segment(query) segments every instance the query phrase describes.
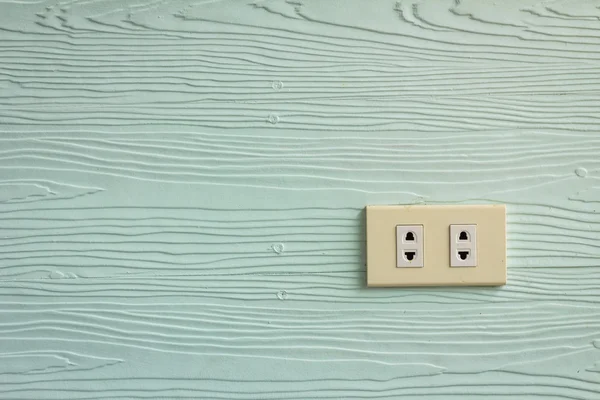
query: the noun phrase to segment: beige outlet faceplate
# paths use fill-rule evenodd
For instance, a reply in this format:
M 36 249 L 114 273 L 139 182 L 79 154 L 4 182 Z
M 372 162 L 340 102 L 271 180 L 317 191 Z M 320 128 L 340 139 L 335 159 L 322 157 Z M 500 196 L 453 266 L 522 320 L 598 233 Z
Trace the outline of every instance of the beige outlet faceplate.
M 504 205 L 416 206 L 366 206 L 367 241 L 367 285 L 371 287 L 425 286 L 498 286 L 506 284 L 506 209 Z M 423 225 L 423 252 L 424 264 L 422 268 L 397 268 L 396 229 L 397 225 Z M 477 232 L 477 260 L 475 267 L 450 267 L 450 225 L 475 225 Z

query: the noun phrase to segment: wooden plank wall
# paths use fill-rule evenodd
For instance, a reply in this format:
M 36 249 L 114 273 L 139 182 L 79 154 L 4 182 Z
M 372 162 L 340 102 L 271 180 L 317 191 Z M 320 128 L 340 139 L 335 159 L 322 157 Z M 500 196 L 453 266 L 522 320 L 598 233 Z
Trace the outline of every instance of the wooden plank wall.
M 159 0 L 0 0 L 0 399 L 490 399 L 600 399 L 600 5 L 599 1 L 361 0 L 169 1 Z M 366 204 L 497 203 L 508 204 L 509 285 L 501 288 L 365 289 L 364 208 Z

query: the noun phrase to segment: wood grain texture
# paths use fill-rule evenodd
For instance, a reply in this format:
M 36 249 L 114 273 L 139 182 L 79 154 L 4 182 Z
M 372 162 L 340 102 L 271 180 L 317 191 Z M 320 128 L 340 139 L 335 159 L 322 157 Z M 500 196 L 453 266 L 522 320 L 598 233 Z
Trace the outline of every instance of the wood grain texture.
M 600 395 L 600 7 L 598 1 L 352 0 L 164 1 L 0 0 L 0 399 L 459 399 L 552 399 L 597 400 Z M 408 203 L 508 203 L 508 285 L 501 288 L 365 289 L 364 205 Z

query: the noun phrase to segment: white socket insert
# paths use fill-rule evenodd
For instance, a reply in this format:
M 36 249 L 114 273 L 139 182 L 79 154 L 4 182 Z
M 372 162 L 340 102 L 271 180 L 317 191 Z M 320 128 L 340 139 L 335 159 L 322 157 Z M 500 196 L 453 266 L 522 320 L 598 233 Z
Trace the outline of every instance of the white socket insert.
M 423 225 L 396 225 L 396 248 L 397 252 L 396 259 L 397 259 L 396 266 L 398 268 L 422 268 L 424 265 L 424 234 Z
M 454 225 L 450 225 L 450 267 L 477 267 L 477 225 L 473 224 L 467 225 Z

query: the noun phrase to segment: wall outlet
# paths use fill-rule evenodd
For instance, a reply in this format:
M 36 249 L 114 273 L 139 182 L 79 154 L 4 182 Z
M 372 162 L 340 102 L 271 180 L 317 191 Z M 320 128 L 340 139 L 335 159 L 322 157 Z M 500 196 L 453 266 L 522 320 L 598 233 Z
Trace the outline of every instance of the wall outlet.
M 424 234 L 422 225 L 398 225 L 396 228 L 396 268 L 407 268 L 424 267 L 424 256 L 423 252 Z
M 450 267 L 477 267 L 477 225 L 450 225 Z
M 506 209 L 504 205 L 426 206 L 367 206 L 366 211 L 367 243 L 367 286 L 497 286 L 506 284 Z M 412 231 L 416 236 L 416 244 L 404 235 Z M 416 254 L 411 255 L 412 250 L 416 250 Z

